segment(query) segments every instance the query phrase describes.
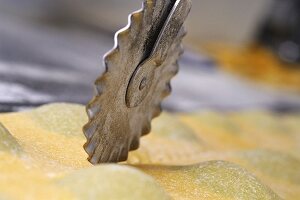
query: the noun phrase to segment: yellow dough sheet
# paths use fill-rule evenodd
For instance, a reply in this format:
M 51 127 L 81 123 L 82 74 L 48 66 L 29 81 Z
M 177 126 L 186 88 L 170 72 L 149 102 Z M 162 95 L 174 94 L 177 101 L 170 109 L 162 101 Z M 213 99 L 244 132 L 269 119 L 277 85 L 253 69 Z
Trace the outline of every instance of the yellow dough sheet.
M 31 111 L 5 114 L 0 114 L 0 199 L 126 199 L 223 199 L 299 199 L 300 193 L 300 114 L 280 115 L 259 111 L 248 111 L 237 113 L 229 113 L 205 112 L 190 114 L 172 114 L 164 113 L 158 118 L 153 121 L 151 134 L 142 138 L 140 148 L 136 151 L 130 152 L 127 163 L 93 166 L 86 160 L 87 156 L 82 147 L 85 142 L 81 127 L 87 122 L 87 118 L 84 106 L 71 104 L 49 104 Z

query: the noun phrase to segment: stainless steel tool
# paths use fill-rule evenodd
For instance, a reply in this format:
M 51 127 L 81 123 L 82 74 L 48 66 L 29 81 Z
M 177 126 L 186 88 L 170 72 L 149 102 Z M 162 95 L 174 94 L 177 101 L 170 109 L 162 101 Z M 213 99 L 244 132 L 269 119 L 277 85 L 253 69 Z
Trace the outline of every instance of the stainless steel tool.
M 188 15 L 191 8 L 191 0 L 144 0 L 143 8 L 129 16 L 129 22 L 127 26 L 116 33 L 115 38 L 115 47 L 104 56 L 105 72 L 95 81 L 96 89 L 96 95 L 93 99 L 87 106 L 87 112 L 89 117 L 89 121 L 83 128 L 87 141 L 84 147 L 89 156 L 88 160 L 94 164 L 100 163 L 126 161 L 129 150 L 136 150 L 139 146 L 140 137 L 149 133 L 151 128 L 151 120 L 156 117 L 161 113 L 161 101 L 171 93 L 170 79 L 178 73 L 178 65 L 177 61 L 179 57 L 183 52 L 181 44 L 182 39 L 186 33 L 183 24 Z

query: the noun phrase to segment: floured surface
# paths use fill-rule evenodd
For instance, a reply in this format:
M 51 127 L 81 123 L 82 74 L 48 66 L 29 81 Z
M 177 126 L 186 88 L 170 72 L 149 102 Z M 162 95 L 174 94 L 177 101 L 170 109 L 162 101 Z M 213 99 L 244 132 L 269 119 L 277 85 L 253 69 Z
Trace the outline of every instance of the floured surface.
M 260 112 L 251 112 L 224 114 L 209 112 L 190 115 L 170 115 L 165 113 L 160 117 L 154 120 L 152 133 L 141 140 L 140 150 L 130 153 L 128 161 L 129 167 L 124 164 L 114 165 L 106 165 L 94 167 L 86 160 L 87 156 L 82 147 L 85 141 L 81 128 L 87 119 L 84 107 L 79 105 L 63 104 L 51 104 L 29 112 L 6 114 L 0 115 L 0 121 L 3 125 L 0 130 L 0 181 L 0 199 L 22 199 L 26 197 L 32 199 L 88 199 L 93 198 L 116 199 L 131 199 L 135 198 L 152 199 L 167 199 L 171 196 L 175 199 L 281 199 L 297 199 L 300 195 L 300 164 L 299 155 L 300 115 L 287 115 L 279 117 L 270 113 Z

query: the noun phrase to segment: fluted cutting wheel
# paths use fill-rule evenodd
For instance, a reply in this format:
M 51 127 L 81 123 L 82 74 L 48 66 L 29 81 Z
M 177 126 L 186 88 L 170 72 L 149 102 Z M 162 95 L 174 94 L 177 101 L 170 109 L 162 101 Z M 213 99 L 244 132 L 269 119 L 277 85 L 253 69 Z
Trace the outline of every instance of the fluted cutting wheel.
M 149 133 L 151 128 L 151 120 L 159 115 L 161 111 L 161 101 L 171 93 L 170 79 L 178 73 L 178 66 L 177 61 L 183 50 L 181 46 L 181 41 L 185 34 L 183 24 L 191 8 L 191 4 L 190 0 L 144 0 L 143 8 L 129 16 L 129 24 L 115 35 L 115 47 L 108 53 L 104 56 L 105 72 L 95 82 L 97 94 L 87 106 L 87 112 L 89 117 L 89 121 L 83 128 L 87 141 L 84 147 L 89 156 L 88 160 L 94 164 L 100 163 L 126 161 L 129 150 L 136 150 L 139 146 L 140 137 Z

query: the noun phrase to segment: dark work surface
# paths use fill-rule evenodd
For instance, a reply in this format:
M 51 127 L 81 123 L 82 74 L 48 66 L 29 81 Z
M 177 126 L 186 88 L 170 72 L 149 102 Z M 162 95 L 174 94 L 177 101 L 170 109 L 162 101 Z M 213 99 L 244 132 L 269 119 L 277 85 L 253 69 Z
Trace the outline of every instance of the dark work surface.
M 26 109 L 52 102 L 69 102 L 85 104 L 90 100 L 93 94 L 93 83 L 103 69 L 102 62 L 102 55 L 113 46 L 113 36 L 104 32 L 87 30 L 77 26 L 59 27 L 53 27 L 9 19 L 0 16 L 0 112 L 6 112 Z M 228 110 L 251 109 L 268 109 L 280 111 L 294 111 L 300 108 L 300 96 L 288 91 L 277 90 L 252 83 L 218 70 L 213 60 L 187 50 L 181 60 L 181 69 L 179 74 L 173 81 L 173 93 L 164 103 L 165 108 L 172 111 L 191 111 L 207 109 Z

